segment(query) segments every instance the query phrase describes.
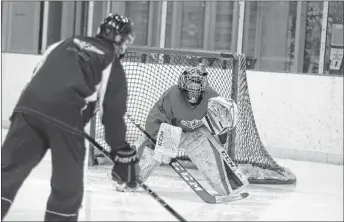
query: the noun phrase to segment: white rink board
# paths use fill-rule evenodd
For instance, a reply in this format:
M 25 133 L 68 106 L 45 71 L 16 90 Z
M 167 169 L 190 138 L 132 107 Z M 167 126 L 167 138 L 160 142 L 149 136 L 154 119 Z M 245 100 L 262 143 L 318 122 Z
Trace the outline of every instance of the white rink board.
M 160 167 L 146 183 L 188 221 L 216 221 L 283 220 L 288 221 L 297 220 L 320 221 L 343 221 L 343 166 L 287 160 L 276 160 L 281 164 L 291 169 L 296 175 L 298 179 L 296 185 L 249 185 L 246 191 L 251 194 L 247 199 L 227 204 L 221 204 L 213 205 L 204 203 L 169 167 Z M 111 166 L 90 167 L 87 178 L 85 197 L 78 221 L 133 221 L 137 220 L 156 221 L 176 221 L 173 217 L 153 199 L 143 191 L 139 190 L 135 193 L 117 193 L 113 188 L 109 176 Z M 47 200 L 50 190 L 50 182 L 51 170 L 49 152 L 46 157 L 33 171 L 19 192 L 13 206 L 4 221 L 42 221 Z M 201 182 L 207 190 L 212 191 L 197 171 L 190 170 L 197 180 Z

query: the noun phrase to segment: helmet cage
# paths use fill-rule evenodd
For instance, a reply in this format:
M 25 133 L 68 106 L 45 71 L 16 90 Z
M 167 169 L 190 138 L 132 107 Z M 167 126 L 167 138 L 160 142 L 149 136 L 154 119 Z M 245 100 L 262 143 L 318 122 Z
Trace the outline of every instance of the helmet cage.
M 206 71 L 203 67 L 194 67 L 192 68 L 184 71 L 180 76 L 178 82 L 178 86 L 182 91 L 186 91 L 187 93 L 187 98 L 189 102 L 193 103 L 197 103 L 201 95 L 202 91 L 204 91 L 207 84 L 207 77 L 208 73 Z
M 204 70 L 201 70 L 197 68 L 191 68 L 193 69 L 185 70 L 179 78 L 178 85 L 180 89 L 183 89 L 189 92 L 203 92 L 207 84 L 207 77 L 208 73 Z

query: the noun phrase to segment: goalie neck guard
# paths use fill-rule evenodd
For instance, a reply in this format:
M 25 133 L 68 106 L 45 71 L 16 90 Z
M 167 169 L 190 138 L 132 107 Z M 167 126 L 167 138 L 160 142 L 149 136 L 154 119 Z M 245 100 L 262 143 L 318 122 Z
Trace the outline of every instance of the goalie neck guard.
M 196 104 L 200 101 L 202 91 L 204 91 L 207 84 L 207 76 L 208 74 L 203 64 L 199 64 L 197 67 L 193 67 L 190 69 L 185 70 L 179 77 L 178 84 L 179 89 L 187 92 L 187 97 L 188 101 L 192 104 Z

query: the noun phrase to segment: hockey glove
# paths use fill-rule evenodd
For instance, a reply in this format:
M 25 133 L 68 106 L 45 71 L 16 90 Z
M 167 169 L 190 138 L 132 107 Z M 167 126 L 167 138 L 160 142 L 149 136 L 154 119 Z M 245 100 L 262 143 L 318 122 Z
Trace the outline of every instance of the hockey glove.
M 112 169 L 112 179 L 113 179 L 118 190 L 122 191 L 127 188 L 137 189 L 138 185 L 136 179 L 136 170 L 135 168 L 138 161 L 137 153 L 135 147 L 130 147 L 128 144 L 128 146 L 124 148 L 111 153 L 111 156 L 114 162 L 114 165 Z

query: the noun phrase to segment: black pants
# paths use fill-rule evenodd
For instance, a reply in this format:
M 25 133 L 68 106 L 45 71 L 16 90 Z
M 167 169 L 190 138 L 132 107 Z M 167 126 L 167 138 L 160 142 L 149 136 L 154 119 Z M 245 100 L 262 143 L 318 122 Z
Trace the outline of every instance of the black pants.
M 47 203 L 45 215 L 45 221 L 77 221 L 79 208 L 80 208 L 83 196 L 83 166 L 85 155 L 85 151 L 84 138 L 66 131 L 39 118 L 28 114 L 16 113 L 12 120 L 12 123 L 2 147 L 1 154 L 1 171 L 2 175 L 1 186 L 1 219 L 5 217 L 10 207 L 14 200 L 18 190 L 31 171 L 42 159 L 46 153 L 47 149 L 51 148 L 52 160 L 51 192 Z

